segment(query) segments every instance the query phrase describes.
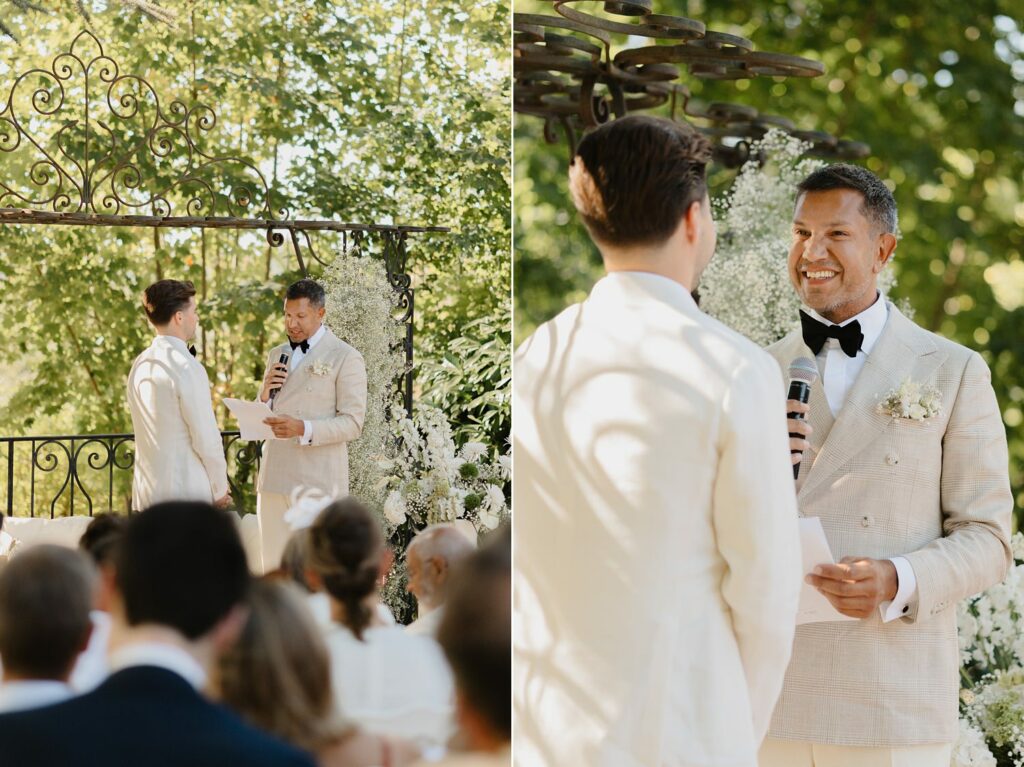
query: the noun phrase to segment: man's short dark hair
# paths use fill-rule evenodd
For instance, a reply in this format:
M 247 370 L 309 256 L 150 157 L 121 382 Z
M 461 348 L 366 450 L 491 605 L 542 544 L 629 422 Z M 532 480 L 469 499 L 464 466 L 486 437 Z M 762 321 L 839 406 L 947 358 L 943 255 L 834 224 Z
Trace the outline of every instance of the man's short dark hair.
M 326 297 L 324 288 L 318 283 L 311 279 L 302 279 L 289 286 L 286 293 L 286 300 L 297 300 L 305 297 L 313 307 L 320 308 L 325 306 Z
M 116 582 L 123 599 L 127 621 L 132 626 L 149 623 L 174 628 L 192 641 L 207 633 L 244 599 L 250 579 L 244 550 L 235 524 L 227 512 L 221 512 L 208 503 L 176 501 L 157 504 L 130 518 L 115 556 Z
M 803 193 L 839 189 L 847 189 L 859 192 L 863 198 L 861 213 L 882 232 L 895 234 L 897 225 L 897 207 L 892 193 L 874 173 L 862 167 L 844 163 L 836 163 L 813 172 L 798 184 L 798 196 Z
M 452 580 L 437 638 L 453 671 L 457 687 L 473 710 L 485 720 L 496 734 L 507 740 L 511 737 L 512 712 L 511 693 L 511 546 L 510 535 L 494 535 L 489 543 L 453 567 Z
M 152 284 L 145 290 L 143 305 L 149 319 L 154 326 L 164 326 L 169 322 L 176 312 L 185 310 L 188 306 L 191 298 L 196 295 L 196 290 L 192 282 L 165 279 Z
M 95 585 L 95 569 L 82 553 L 66 547 L 51 545 L 37 545 L 29 548 L 13 558 L 0 573 L 0 654 L 5 670 L 34 679 L 65 680 L 79 654 L 85 647 L 91 628 L 90 612 L 92 608 Z
M 121 539 L 127 518 L 121 515 L 110 513 L 101 513 L 93 517 L 79 541 L 79 548 L 90 556 L 96 565 L 100 566 L 112 561 L 115 548 Z
M 614 246 L 658 245 L 670 237 L 693 202 L 702 201 L 707 193 L 706 166 L 712 155 L 711 143 L 689 124 L 643 115 L 631 115 L 605 123 L 582 139 L 570 167 L 570 189 L 574 203 L 594 240 Z

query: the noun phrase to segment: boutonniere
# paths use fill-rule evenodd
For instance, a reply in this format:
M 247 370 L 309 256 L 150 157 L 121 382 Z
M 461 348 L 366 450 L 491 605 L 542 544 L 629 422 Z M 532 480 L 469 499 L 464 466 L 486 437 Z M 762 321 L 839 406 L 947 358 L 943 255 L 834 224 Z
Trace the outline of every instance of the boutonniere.
M 313 363 L 310 371 L 312 375 L 319 377 L 326 377 L 331 371 L 331 367 L 325 360 L 318 360 Z
M 907 377 L 898 387 L 887 393 L 877 408 L 878 414 L 887 415 L 895 419 L 907 419 L 920 422 L 939 416 L 942 412 L 941 394 L 934 386 L 913 381 Z

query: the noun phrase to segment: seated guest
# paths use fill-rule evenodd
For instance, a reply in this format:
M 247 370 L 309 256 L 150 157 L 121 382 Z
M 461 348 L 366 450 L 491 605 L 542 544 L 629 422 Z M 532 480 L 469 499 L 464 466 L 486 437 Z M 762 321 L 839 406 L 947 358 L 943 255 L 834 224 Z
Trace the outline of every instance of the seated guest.
M 0 736 L 3 763 L 22 767 L 142 765 L 149 767 L 223 767 L 227 765 L 250 765 L 254 767 L 312 767 L 314 761 L 301 751 L 259 731 L 200 695 L 210 669 L 238 636 L 245 622 L 244 600 L 249 583 L 246 557 L 233 520 L 226 514 L 203 502 L 164 502 L 130 518 L 115 553 L 116 588 L 113 611 L 119 643 L 111 658 L 112 675 L 91 693 L 40 710 L 0 715 Z
M 110 613 L 114 590 L 115 576 L 113 557 L 116 545 L 120 540 L 127 517 L 110 513 L 103 513 L 95 516 L 89 524 L 79 541 L 79 549 L 89 555 L 99 570 L 99 586 L 96 590 L 93 609 L 90 614 L 92 633 L 88 646 L 79 657 L 70 679 L 71 688 L 80 693 L 88 692 L 98 686 L 109 674 L 108 652 L 111 638 L 111 618 Z
M 511 683 L 511 540 L 507 526 L 490 543 L 464 561 L 454 570 L 445 613 L 438 630 L 438 639 L 455 674 L 457 720 L 465 752 L 449 756 L 440 763 L 446 767 L 509 767 L 511 760 L 512 693 Z
M 319 577 L 308 565 L 309 543 L 308 527 L 295 529 L 286 544 L 279 570 L 266 574 L 280 580 L 287 580 L 298 586 L 306 596 L 306 602 L 319 626 L 326 627 L 332 623 L 330 600 L 324 589 Z M 391 625 L 397 623 L 389 608 L 382 602 L 377 603 L 377 616 L 384 624 Z M 392 563 L 392 559 L 386 556 L 381 567 L 381 580 L 386 576 Z
M 248 597 L 249 618 L 238 642 L 220 660 L 216 683 L 219 698 L 251 724 L 318 756 L 319 767 L 371 767 L 406 765 L 420 754 L 417 749 L 400 741 L 361 733 L 338 716 L 334 702 L 327 648 L 298 590 L 288 584 L 263 580 L 254 583 Z
M 410 543 L 406 552 L 408 579 L 407 590 L 416 597 L 418 606 L 418 618 L 406 628 L 409 633 L 435 636 L 441 619 L 451 568 L 474 551 L 474 545 L 465 535 L 450 525 L 432 525 L 419 532 Z
M 430 637 L 410 635 L 401 626 L 384 624 L 377 613 L 379 576 L 385 549 L 380 525 L 370 513 L 351 497 L 331 504 L 310 528 L 310 566 L 318 575 L 331 601 L 333 622 L 324 632 L 330 654 L 335 695 L 341 715 L 368 732 L 411 740 L 422 748 L 443 748 L 452 730 L 453 691 L 451 675 L 438 644 Z
M 10 712 L 43 707 L 69 698 L 74 694 L 67 681 L 77 658 L 89 641 L 91 627 L 89 615 L 96 581 L 95 572 L 87 558 L 72 549 L 53 545 L 38 545 L 26 549 L 0 571 L 0 655 L 3 665 L 3 682 L 0 686 L 0 712 Z

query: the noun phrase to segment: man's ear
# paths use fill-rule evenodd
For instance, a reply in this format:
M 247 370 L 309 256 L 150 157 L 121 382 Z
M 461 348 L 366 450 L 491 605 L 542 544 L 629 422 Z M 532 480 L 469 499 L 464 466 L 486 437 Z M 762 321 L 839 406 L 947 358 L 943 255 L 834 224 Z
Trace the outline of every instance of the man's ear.
M 448 563 L 443 557 L 435 556 L 430 558 L 427 564 L 431 570 L 433 575 L 432 579 L 434 583 L 443 583 L 447 576 L 448 570 Z
M 890 233 L 883 233 L 878 240 L 878 250 L 875 265 L 875 273 L 880 272 L 889 262 L 897 246 L 897 240 L 894 234 Z
M 685 215 L 681 223 L 685 228 L 687 241 L 692 242 L 696 242 L 700 236 L 700 231 L 702 224 L 703 202 L 700 200 L 696 200 L 689 205 Z

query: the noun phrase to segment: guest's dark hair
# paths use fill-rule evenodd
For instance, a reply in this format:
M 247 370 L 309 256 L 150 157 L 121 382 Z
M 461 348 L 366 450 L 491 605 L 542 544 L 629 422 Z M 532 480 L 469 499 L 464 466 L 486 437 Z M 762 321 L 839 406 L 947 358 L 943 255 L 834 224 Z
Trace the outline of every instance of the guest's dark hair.
M 112 513 L 102 513 L 94 516 L 81 537 L 78 544 L 79 548 L 90 556 L 97 566 L 102 565 L 112 561 L 116 545 L 121 539 L 126 522 L 126 517 Z
M 712 155 L 710 142 L 690 125 L 652 116 L 631 115 L 605 123 L 582 139 L 569 169 L 570 191 L 575 205 L 594 240 L 616 246 L 658 245 L 670 237 L 693 202 L 702 201 L 707 193 L 706 166 Z
M 143 302 L 144 308 L 149 319 L 154 326 L 164 326 L 169 322 L 176 312 L 185 310 L 188 306 L 191 298 L 196 295 L 196 290 L 192 282 L 188 281 L 168 280 L 161 280 L 146 288 Z
M 303 298 L 307 298 L 311 306 L 318 308 L 324 307 L 326 299 L 324 288 L 318 283 L 311 279 L 302 279 L 290 285 L 287 290 L 286 295 L 286 300 L 295 300 Z
M 176 501 L 157 504 L 129 519 L 115 557 L 117 586 L 122 596 L 129 626 L 152 623 L 174 628 L 192 641 L 208 632 L 245 598 L 250 579 L 245 553 L 235 524 L 227 512 L 221 512 L 208 503 Z
M 825 191 L 836 189 L 849 189 L 860 193 L 863 198 L 861 213 L 883 233 L 895 233 L 897 225 L 897 207 L 892 193 L 874 173 L 862 167 L 844 163 L 836 163 L 813 172 L 798 184 L 798 196 L 808 192 Z
M 511 698 L 511 539 L 507 531 L 494 535 L 486 545 L 456 565 L 452 573 L 452 580 L 437 638 L 454 673 L 456 685 L 472 709 L 484 718 L 496 734 L 507 740 L 511 737 L 512 709 Z
M 345 608 L 345 624 L 360 640 L 373 615 L 365 603 L 367 598 L 375 592 L 383 545 L 383 537 L 380 524 L 366 508 L 352 498 L 346 498 L 333 503 L 324 510 L 310 529 L 309 564 L 320 576 L 327 592 Z
M 34 679 L 65 680 L 70 672 L 76 658 L 86 645 L 91 628 L 90 612 L 92 608 L 95 585 L 95 569 L 82 553 L 66 547 L 51 545 L 35 545 L 13 558 L 0 573 L 0 654 L 5 670 Z

